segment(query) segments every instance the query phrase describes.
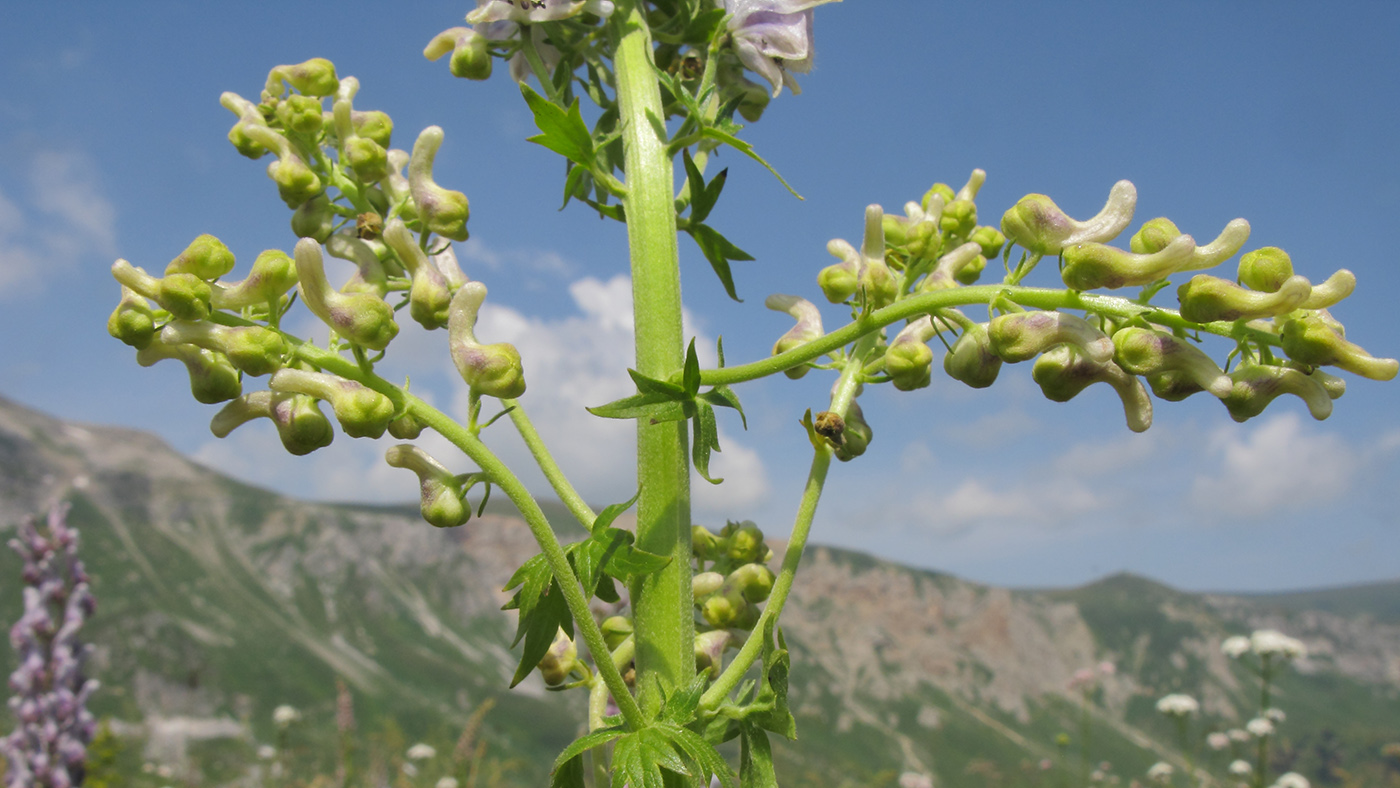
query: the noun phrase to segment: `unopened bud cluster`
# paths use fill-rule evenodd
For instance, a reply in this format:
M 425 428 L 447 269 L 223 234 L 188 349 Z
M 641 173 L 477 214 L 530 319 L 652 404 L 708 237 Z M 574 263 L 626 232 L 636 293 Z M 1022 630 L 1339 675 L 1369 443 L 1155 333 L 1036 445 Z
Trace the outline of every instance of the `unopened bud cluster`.
M 972 285 L 983 275 L 987 261 L 1002 254 L 1007 262 L 1005 284 L 1016 285 L 1044 256 L 1060 256 L 1060 278 L 1070 291 L 1143 287 L 1144 296 L 1103 312 L 1029 311 L 1002 297 L 992 301 L 989 320 L 979 323 L 953 308 L 934 309 L 881 336 L 879 362 L 866 366 L 863 382 L 888 382 L 905 391 L 929 386 L 937 346 L 947 345 L 942 365 L 949 376 L 977 389 L 992 385 L 1004 364 L 1034 360 L 1032 377 L 1048 399 L 1064 402 L 1094 383 L 1107 383 L 1121 400 L 1130 430 L 1144 432 L 1152 423 L 1152 395 L 1172 402 L 1203 391 L 1221 400 L 1232 417 L 1240 422 L 1258 415 L 1281 394 L 1298 396 L 1316 419 L 1326 418 L 1345 389 L 1345 382 L 1320 368 L 1334 367 L 1374 380 L 1391 380 L 1400 368 L 1400 361 L 1376 358 L 1346 338 L 1344 327 L 1327 310 L 1352 293 L 1357 280 L 1349 271 L 1339 270 L 1318 285 L 1294 273 L 1290 256 L 1274 246 L 1243 253 L 1234 281 L 1196 272 L 1218 266 L 1244 249 L 1251 230 L 1245 219 L 1231 220 L 1210 243 L 1199 244 L 1167 218 L 1151 219 L 1129 238 L 1127 250 L 1108 245 L 1131 225 L 1137 189 L 1125 180 L 1114 185 L 1101 212 L 1082 221 L 1070 217 L 1046 195 L 1028 194 L 1003 215 L 998 227 L 978 225 L 975 199 L 986 175 L 977 169 L 960 190 L 936 183 L 919 202 L 907 203 L 904 216 L 887 216 L 877 204 L 867 207 L 861 247 L 837 238 L 827 245 L 837 262 L 819 271 L 818 284 L 828 300 L 865 314 L 922 294 Z M 798 323 L 774 344 L 774 356 L 822 337 L 821 314 L 815 305 L 793 295 L 774 295 L 767 305 L 792 315 Z M 1241 362 L 1224 370 L 1187 335 L 1192 323 L 1234 338 Z M 1180 321 L 1153 322 L 1169 310 L 1150 310 L 1147 300 L 1183 272 L 1194 274 L 1177 288 Z M 820 417 L 814 427 L 840 449 L 845 429 L 823 428 Z M 786 370 L 794 378 L 806 372 L 812 362 Z M 1023 248 L 1019 263 L 1010 264 L 1014 245 Z
M 400 439 L 413 439 L 424 429 L 389 394 L 318 368 L 310 345 L 281 331 L 282 319 L 296 297 L 329 329 L 331 350 L 353 351 L 362 369 L 399 334 L 398 310 L 406 307 L 409 316 L 428 330 L 445 328 L 454 359 L 473 396 L 516 397 L 525 389 L 520 356 L 510 344 L 479 344 L 473 330 L 487 290 L 463 274 L 449 242 L 467 239 L 468 201 L 463 193 L 442 188 L 434 179 L 434 163 L 445 136 L 435 125 L 420 133 L 410 152 L 390 148 L 394 122 L 384 112 L 356 110 L 357 79 L 338 76 L 332 63 L 319 58 L 271 69 L 257 102 L 226 92 L 220 102 L 238 117 L 228 136 L 238 153 L 253 159 L 273 158 L 266 171 L 291 211 L 291 228 L 296 239 L 292 254 L 272 248 L 258 255 L 243 279 L 230 279 L 237 264 L 232 250 L 212 235 L 200 235 L 157 276 L 120 259 L 111 268 L 122 295 L 108 322 L 109 333 L 135 349 L 141 366 L 173 358 L 186 366 L 196 401 L 226 404 L 210 425 L 219 438 L 252 419 L 270 419 L 289 453 L 302 455 L 331 444 L 335 430 L 321 405 L 327 405 L 347 436 L 378 438 L 387 431 Z M 425 517 L 435 525 L 455 525 L 466 520 L 463 501 L 429 487 L 462 490 L 421 462 L 402 452 L 390 453 L 423 478 Z M 338 286 L 328 280 L 326 254 L 354 265 L 350 278 Z M 250 378 L 267 376 L 266 390 L 243 391 Z
M 9 633 L 18 663 L 8 682 L 14 693 L 8 704 L 16 723 L 14 731 L 0 740 L 0 752 L 7 765 L 4 785 L 10 788 L 66 788 L 83 784 L 87 747 L 96 733 L 96 721 L 85 705 L 99 685 L 84 675 L 84 665 L 92 649 L 78 639 L 79 630 L 96 609 L 82 561 L 78 557 L 78 532 L 66 526 L 67 505 L 55 505 L 48 515 L 45 529 L 32 519 L 22 523 L 9 545 L 22 557 L 23 613 Z

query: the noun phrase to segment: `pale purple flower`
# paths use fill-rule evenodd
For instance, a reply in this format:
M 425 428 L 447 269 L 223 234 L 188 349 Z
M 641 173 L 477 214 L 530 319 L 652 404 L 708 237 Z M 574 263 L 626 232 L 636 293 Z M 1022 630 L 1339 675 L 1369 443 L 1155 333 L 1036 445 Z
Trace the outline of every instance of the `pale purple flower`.
M 521 24 L 529 24 L 567 19 L 586 12 L 605 18 L 613 13 L 614 5 L 610 0 L 477 0 L 478 7 L 467 15 L 467 22 L 473 25 L 505 21 Z
M 0 751 L 9 763 L 4 783 L 9 788 L 70 788 L 81 784 L 85 773 L 85 749 L 95 734 L 96 723 L 85 704 L 99 684 L 83 675 L 83 666 L 92 648 L 78 641 L 77 632 L 95 608 L 87 574 L 77 555 L 78 533 L 66 526 L 67 505 L 55 505 L 48 514 L 47 527 L 42 533 L 36 521 L 30 519 L 19 526 L 17 537 L 8 543 L 25 561 L 22 572 L 24 611 L 10 633 L 11 644 L 16 651 L 18 666 L 9 679 L 15 695 L 8 701 L 17 723 L 15 730 L 0 741 Z
M 775 98 L 785 85 L 795 93 L 800 93 L 800 87 L 791 73 L 809 73 L 813 62 L 813 7 L 834 0 L 723 0 L 725 10 L 731 15 L 728 25 L 737 55 L 745 67 L 759 74 L 772 85 L 772 94 Z

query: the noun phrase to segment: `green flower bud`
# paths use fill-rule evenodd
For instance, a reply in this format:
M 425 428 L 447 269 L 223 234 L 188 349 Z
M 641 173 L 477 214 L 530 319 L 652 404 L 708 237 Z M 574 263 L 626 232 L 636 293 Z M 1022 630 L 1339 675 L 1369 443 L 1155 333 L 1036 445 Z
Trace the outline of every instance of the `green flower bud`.
M 720 594 L 713 594 L 700 602 L 700 613 L 706 623 L 713 627 L 722 629 L 728 627 L 736 621 L 747 605 L 740 597 L 730 597 Z
M 361 137 L 368 138 L 386 150 L 390 145 L 393 128 L 393 123 L 391 118 L 386 112 L 375 110 L 367 111 L 351 111 L 351 120 L 355 134 Z
M 863 413 L 858 403 L 852 401 L 845 419 L 845 428 L 842 434 L 843 441 L 835 447 L 835 455 L 841 462 L 846 462 L 864 454 L 873 436 L 873 431 L 863 417 Z
M 761 563 L 749 563 L 743 565 L 731 572 L 725 580 L 726 584 L 738 591 L 747 602 L 754 603 L 760 603 L 766 600 L 769 596 L 776 578 L 773 572 L 765 565 Z
M 843 303 L 851 299 L 860 287 L 860 264 L 859 257 L 847 243 L 838 239 L 828 243 L 828 251 L 843 261 L 824 268 L 818 274 L 817 283 L 830 303 Z M 853 254 L 847 255 L 843 254 L 848 250 Z
M 728 542 L 725 555 L 730 560 L 739 564 L 744 564 L 766 560 L 769 551 L 760 528 L 752 521 L 743 521 L 725 529 Z
M 1101 364 L 1113 359 L 1114 349 L 1112 340 L 1089 321 L 1061 312 L 1034 311 L 1001 315 L 991 320 L 987 327 L 992 351 L 1005 362 L 1015 363 L 1028 360 L 1054 346 L 1063 343 L 1074 345 L 1091 361 Z
M 113 276 L 121 285 L 139 295 L 152 300 L 157 300 L 160 290 L 160 280 L 152 276 L 141 268 L 133 266 L 124 259 L 117 259 L 110 269 Z
M 1346 340 L 1340 330 L 1329 323 L 1322 313 L 1309 313 L 1286 321 L 1280 330 L 1282 348 L 1289 358 L 1300 363 L 1315 366 L 1335 366 L 1371 380 L 1388 381 L 1395 377 L 1400 366 L 1396 359 L 1379 359 L 1372 356 L 1359 346 Z
M 175 318 L 190 320 L 203 320 L 209 317 L 211 306 L 212 290 L 209 284 L 193 274 L 178 273 L 168 275 L 159 280 L 159 285 L 155 300 Z
M 1282 394 L 1293 394 L 1304 401 L 1313 417 L 1318 420 L 1325 420 L 1332 412 L 1332 398 L 1323 384 L 1298 370 L 1284 367 L 1250 364 L 1241 366 L 1229 375 L 1235 383 L 1230 394 L 1222 400 L 1235 421 L 1243 422 L 1262 413 L 1268 404 Z
M 1265 247 L 1245 254 L 1240 259 L 1237 279 L 1239 283 L 1255 291 L 1272 293 L 1277 291 L 1288 279 L 1295 275 L 1290 256 L 1283 250 L 1277 247 Z
M 408 444 L 398 444 L 386 450 L 385 461 L 392 467 L 409 469 L 418 476 L 420 484 L 420 510 L 425 521 L 438 528 L 457 527 L 467 522 L 472 511 L 463 499 L 463 491 L 459 479 L 432 457 L 418 447 Z
M 119 304 L 109 318 L 107 326 L 110 335 L 139 350 L 147 346 L 155 335 L 154 314 L 147 300 L 129 287 L 121 285 L 122 296 Z
M 276 131 L 264 125 L 249 122 L 243 124 L 245 134 L 252 139 L 277 155 L 278 159 L 267 166 L 267 174 L 277 184 L 280 196 L 289 208 L 295 209 L 324 190 L 319 178 L 287 139 Z
M 910 223 L 907 218 L 890 215 L 884 215 L 882 219 L 884 236 L 888 245 L 892 247 L 901 248 L 905 246 L 909 238 L 909 229 Z
M 1072 289 L 1082 291 L 1104 288 L 1114 289 L 1129 286 L 1145 285 L 1166 277 L 1175 272 L 1189 267 L 1196 249 L 1194 239 L 1186 234 L 1178 237 L 1160 251 L 1152 254 L 1136 254 L 1098 243 L 1083 243 L 1065 247 L 1062 252 L 1063 265 L 1061 275 L 1063 282 Z
M 1133 326 L 1117 330 L 1112 339 L 1115 349 L 1115 361 L 1126 371 L 1137 375 L 1152 376 L 1168 372 L 1176 372 L 1220 399 L 1228 396 L 1234 384 L 1206 354 L 1194 345 L 1167 332 Z
M 717 592 L 724 584 L 725 576 L 717 572 L 710 571 L 696 574 L 692 579 L 692 597 L 698 600 Z
M 722 657 L 733 638 L 729 632 L 721 629 L 717 629 L 696 634 L 694 649 L 697 673 L 701 673 L 712 668 L 717 675 L 722 665 Z
M 1093 383 L 1106 382 L 1114 388 L 1123 404 L 1129 428 L 1135 432 L 1145 432 L 1151 425 L 1153 411 L 1151 401 L 1140 379 L 1128 374 L 1112 361 L 1094 362 L 1072 346 L 1062 345 L 1045 352 L 1037 359 L 1033 368 L 1032 377 L 1048 399 L 1058 402 L 1067 402 Z
M 461 268 L 452 245 L 448 244 L 435 254 L 431 255 L 431 260 L 440 272 L 448 287 L 454 292 L 463 285 L 470 281 Z
M 935 214 L 941 214 L 942 208 L 957 199 L 957 195 L 949 185 L 942 183 L 935 183 L 921 198 L 921 206 L 926 213 Z
M 1160 373 L 1150 374 L 1145 376 L 1153 394 L 1160 399 L 1173 402 L 1181 401 L 1192 395 L 1206 390 L 1190 376 L 1178 371 L 1165 371 Z
M 1332 306 L 1349 296 L 1355 289 L 1356 279 L 1353 273 L 1346 269 L 1340 269 L 1320 285 L 1313 286 L 1310 294 L 1306 301 L 1302 304 L 1302 308 L 1312 310 L 1324 309 Z
M 606 618 L 601 622 L 600 627 L 606 644 L 609 650 L 615 650 L 629 638 L 633 636 L 634 628 L 631 619 L 625 616 L 616 615 Z
M 740 99 L 737 108 L 740 115 L 748 122 L 753 123 L 759 121 L 763 113 L 770 102 L 772 97 L 768 89 L 751 80 L 741 77 L 738 81 Z
M 976 227 L 977 213 L 975 204 L 970 199 L 956 199 L 946 205 L 940 216 L 939 227 L 942 232 L 955 237 L 965 237 L 970 235 Z
M 967 285 L 971 285 L 977 282 L 987 263 L 987 257 L 979 255 L 960 268 L 955 277 L 960 284 Z
M 294 133 L 309 136 L 316 136 L 320 131 L 324 122 L 322 106 L 320 99 L 304 95 L 291 95 L 277 104 L 275 115 L 284 129 Z
M 965 184 L 957 193 L 954 198 L 955 201 L 961 200 L 974 201 L 986 179 L 986 172 L 979 168 L 971 172 L 968 180 Z
M 376 296 L 361 293 L 341 294 L 332 289 L 325 277 L 323 260 L 320 247 L 314 240 L 303 238 L 297 244 L 294 250 L 297 271 L 300 282 L 299 289 L 309 310 L 339 335 L 352 342 L 373 350 L 383 350 L 398 332 L 392 307 Z
M 342 428 L 348 436 L 377 438 L 383 435 L 395 411 L 393 403 L 385 396 L 356 382 L 328 374 L 284 367 L 276 372 L 269 381 L 269 388 L 276 392 L 305 394 L 325 401 L 331 405 Z
M 691 530 L 692 542 L 692 553 L 697 559 L 714 561 L 718 559 L 723 553 L 725 546 L 725 541 L 701 525 L 693 525 Z
M 480 308 L 487 294 L 486 286 L 479 282 L 469 282 L 457 290 L 450 303 L 448 327 L 449 331 L 449 347 L 454 363 L 463 379 L 475 394 L 503 398 L 517 398 L 525 392 L 526 386 L 519 352 L 510 343 L 480 344 L 474 336 L 474 330 Z
M 796 325 L 779 338 L 772 348 L 772 355 L 777 355 L 824 336 L 824 331 L 820 313 L 816 306 L 805 299 L 796 296 L 781 294 L 769 295 L 764 305 L 771 310 L 785 312 L 797 320 Z M 811 369 L 806 363 L 786 370 L 785 374 L 792 379 L 799 379 Z
M 468 200 L 463 193 L 444 189 L 434 182 L 432 172 L 435 155 L 443 140 L 443 130 L 437 126 L 430 126 L 419 135 L 410 160 L 408 178 L 413 199 L 426 230 L 453 240 L 463 241 L 468 238 L 467 223 L 469 216 Z
M 1154 254 L 1163 250 L 1174 240 L 1184 235 L 1172 221 L 1165 217 L 1159 217 L 1146 222 L 1137 233 L 1130 238 L 1129 248 L 1133 253 L 1145 255 Z
M 445 327 L 448 323 L 449 308 L 452 300 L 452 294 L 440 272 L 410 233 L 403 221 L 396 217 L 386 225 L 383 235 L 384 241 L 395 253 L 411 277 L 410 298 L 410 315 L 428 330 Z
M 259 108 L 234 92 L 224 92 L 220 98 L 220 104 L 240 118 L 228 132 L 228 139 L 242 156 L 255 160 L 267 154 L 268 148 L 249 135 L 247 131 L 250 126 L 266 126 L 265 121 Z
M 366 137 L 354 136 L 345 143 L 345 157 L 358 180 L 367 183 L 375 183 L 386 177 L 389 171 L 388 151 L 378 143 Z
M 976 228 L 968 240 L 979 245 L 983 257 L 989 259 L 999 256 L 1006 242 L 1006 237 L 995 228 L 988 226 Z
M 1201 323 L 1220 321 L 1248 320 L 1285 314 L 1299 307 L 1307 300 L 1313 289 L 1310 282 L 1302 276 L 1290 276 L 1276 292 L 1258 292 L 1241 287 L 1227 280 L 1204 274 L 1199 274 L 1178 288 L 1181 316 L 1185 319 Z
M 377 254 L 374 247 L 362 239 L 343 234 L 334 234 L 326 242 L 326 251 L 332 256 L 354 262 L 357 267 L 356 273 L 339 291 L 344 294 L 358 293 L 371 295 L 381 300 L 388 292 L 388 284 L 384 266 Z
M 387 427 L 390 436 L 400 440 L 416 440 L 427 426 L 408 412 L 401 416 L 392 420 Z
M 176 320 L 167 324 L 161 331 L 161 341 L 171 344 L 189 344 L 223 354 L 238 369 L 252 377 L 268 374 L 280 368 L 287 350 L 286 343 L 276 331 L 259 326 L 228 327 L 203 321 L 195 322 Z
M 988 323 L 973 324 L 963 331 L 944 358 L 944 369 L 949 376 L 974 388 L 986 388 L 995 382 L 1003 362 L 1001 358 L 993 351 L 988 331 Z
M 934 269 L 927 274 L 918 287 L 919 292 L 927 292 L 955 288 L 965 269 L 976 264 L 980 257 L 981 246 L 973 241 L 968 241 L 945 254 L 938 259 Z M 985 266 L 985 259 L 981 259 L 981 263 Z
M 178 256 L 170 262 L 165 271 L 167 276 L 176 273 L 189 274 L 206 281 L 213 281 L 233 270 L 235 263 L 234 254 L 214 235 L 204 234 L 199 236 Z
M 466 27 L 454 27 L 437 34 L 428 44 L 423 53 L 428 60 L 436 61 L 448 52 L 452 53 L 449 63 L 450 72 L 456 77 L 477 80 L 485 80 L 489 78 L 492 70 L 492 62 L 489 39 Z
M 1136 190 L 1130 182 L 1123 180 L 1114 184 L 1104 208 L 1094 217 L 1082 222 L 1070 218 L 1048 197 L 1039 193 L 1025 196 L 1002 217 L 1001 229 L 1007 238 L 1034 253 L 1045 255 L 1055 255 L 1073 245 L 1111 240 L 1121 233 L 1131 220 L 1135 208 Z
M 1204 246 L 1197 246 L 1188 265 L 1178 270 L 1201 270 L 1213 267 L 1225 261 L 1238 252 L 1249 238 L 1251 230 L 1249 223 L 1244 218 L 1237 218 L 1229 222 L 1215 240 Z
M 313 197 L 296 208 L 291 218 L 291 229 L 298 238 L 311 238 L 322 244 L 330 237 L 337 216 L 327 195 L 323 192 Z
M 907 325 L 888 346 L 884 356 L 885 370 L 897 390 L 910 391 L 925 387 L 930 384 L 933 361 L 933 352 L 926 343 L 936 333 L 930 316 L 925 315 Z
M 226 358 L 219 354 L 187 344 L 170 344 L 162 341 L 158 334 L 156 339 L 138 351 L 136 358 L 139 365 L 148 367 L 164 359 L 177 359 L 185 365 L 190 378 L 191 391 L 196 401 L 205 404 L 214 404 L 237 398 L 241 393 L 241 384 L 238 372 Z
M 266 95 L 279 98 L 285 92 L 284 83 L 305 96 L 323 97 L 332 95 L 336 92 L 339 85 L 334 66 L 330 61 L 323 58 L 313 58 L 302 63 L 293 65 L 283 65 L 273 68 L 269 73 L 265 88 Z
M 210 424 L 211 431 L 216 437 L 225 438 L 235 428 L 256 418 L 268 418 L 273 421 L 285 449 L 293 455 L 302 456 L 333 443 L 334 430 L 330 422 L 321 411 L 315 398 L 299 394 L 289 394 L 266 391 L 255 391 L 233 400 L 215 415 Z
M 558 686 L 563 684 L 568 678 L 570 674 L 578 665 L 576 646 L 560 627 L 551 646 L 539 663 L 538 667 L 547 686 Z
M 407 222 L 415 222 L 419 217 L 419 212 L 412 198 L 409 181 L 402 173 L 403 168 L 409 164 L 410 157 L 407 152 L 391 148 L 388 152 L 389 171 L 380 184 L 390 206 L 397 206 L 399 216 Z M 388 207 L 380 213 L 389 213 Z
M 276 300 L 297 284 L 297 273 L 295 264 L 290 257 L 280 250 L 265 250 L 256 259 L 248 276 L 243 280 L 225 285 L 217 284 L 212 285 L 211 303 L 214 308 L 235 311 L 251 306 L 264 305 Z

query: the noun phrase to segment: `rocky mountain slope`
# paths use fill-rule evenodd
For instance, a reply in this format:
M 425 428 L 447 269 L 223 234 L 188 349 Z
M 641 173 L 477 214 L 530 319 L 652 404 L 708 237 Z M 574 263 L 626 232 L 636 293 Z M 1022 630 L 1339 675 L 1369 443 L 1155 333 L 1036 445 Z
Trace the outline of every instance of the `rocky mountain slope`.
M 504 580 L 535 550 L 524 524 L 504 508 L 446 532 L 419 522 L 415 508 L 315 505 L 252 489 L 184 459 L 154 437 L 129 430 L 66 423 L 0 399 L 0 536 L 58 495 L 70 499 L 100 606 L 87 637 L 98 646 L 92 668 L 104 685 L 96 705 L 128 743 L 124 762 L 141 786 L 143 762 L 195 784 L 225 784 L 256 774 L 258 745 L 275 742 L 327 775 L 336 769 L 336 679 L 353 699 L 364 768 L 388 774 L 399 767 L 404 742 L 434 741 L 446 759 L 465 721 L 490 700 L 481 739 L 490 746 L 482 783 L 540 785 L 552 756 L 575 734 L 583 715 L 579 697 L 548 695 L 536 678 L 508 692 L 514 614 L 501 612 Z M 1204 732 L 1241 726 L 1256 710 L 1257 680 L 1219 651 L 1222 638 L 1267 626 L 1304 639 L 1311 653 L 1280 681 L 1278 703 L 1290 716 L 1280 728 L 1278 763 L 1334 785 L 1356 776 L 1384 779 L 1383 745 L 1400 741 L 1400 584 L 1275 596 L 1192 595 L 1131 576 L 1114 576 L 1084 588 L 1044 592 L 1008 591 L 821 547 L 810 549 L 782 625 L 794 653 L 793 702 L 801 738 L 779 749 L 780 772 L 791 785 L 890 785 L 903 771 L 927 774 L 938 785 L 1040 785 L 1053 775 L 1078 775 L 1082 745 L 1125 783 L 1159 759 L 1185 765 L 1172 727 L 1154 711 L 1155 700 L 1168 692 L 1190 692 L 1203 702 L 1189 745 L 1196 760 L 1219 776 L 1229 755 L 1199 748 Z M 0 616 L 13 621 L 18 609 L 17 560 L 0 554 Z M 1085 696 L 1069 687 L 1075 672 L 1108 661 L 1117 667 Z M 283 703 L 302 710 L 303 720 L 291 732 L 274 729 L 270 713 Z M 0 670 L 12 670 L 13 655 L 2 653 Z

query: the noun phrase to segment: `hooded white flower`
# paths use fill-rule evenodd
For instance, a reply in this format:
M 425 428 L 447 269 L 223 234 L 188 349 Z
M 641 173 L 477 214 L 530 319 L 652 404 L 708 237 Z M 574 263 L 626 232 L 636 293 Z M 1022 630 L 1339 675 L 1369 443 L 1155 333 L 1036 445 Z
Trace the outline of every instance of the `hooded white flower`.
M 738 57 L 745 67 L 759 74 L 772 85 L 772 94 L 775 98 L 785 85 L 795 93 L 800 93 L 799 85 L 789 72 L 809 73 L 813 62 L 813 7 L 834 0 L 723 0 L 724 9 L 731 15 L 728 25 Z
M 520 24 L 529 24 L 561 20 L 587 12 L 605 18 L 613 12 L 614 6 L 610 0 L 477 0 L 478 7 L 467 15 L 467 22 L 474 25 L 493 22 L 508 21 Z

